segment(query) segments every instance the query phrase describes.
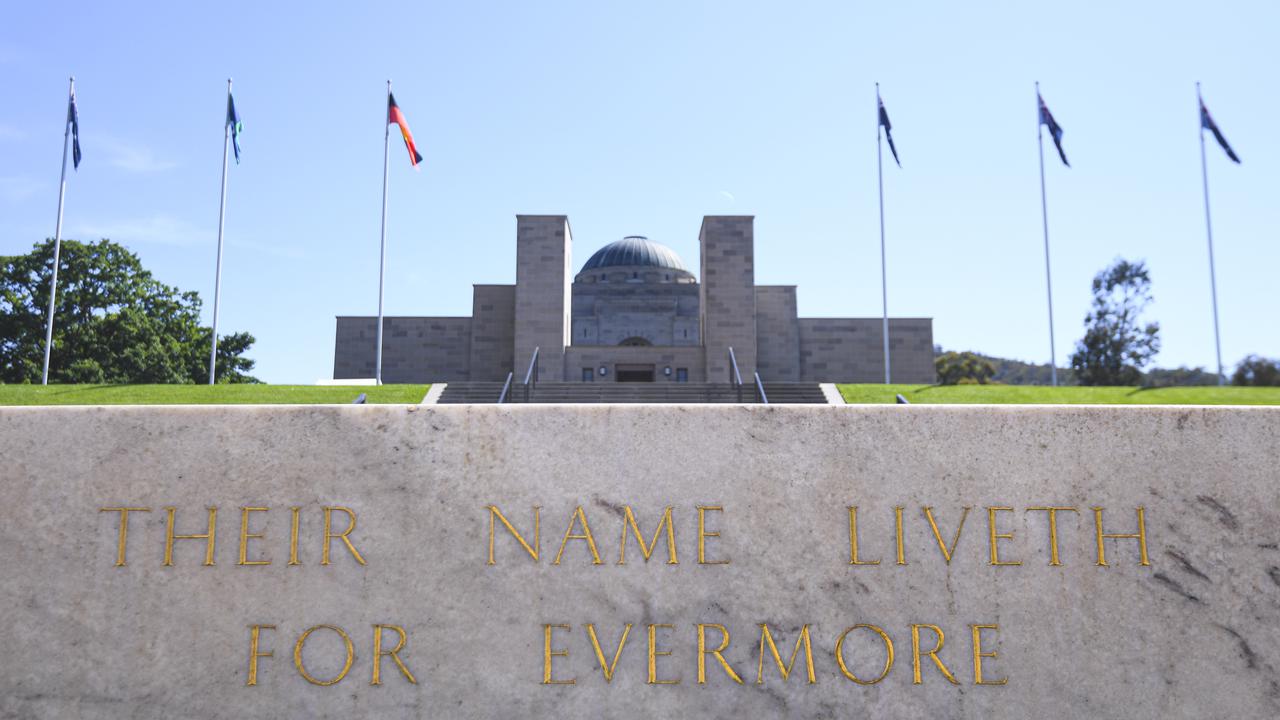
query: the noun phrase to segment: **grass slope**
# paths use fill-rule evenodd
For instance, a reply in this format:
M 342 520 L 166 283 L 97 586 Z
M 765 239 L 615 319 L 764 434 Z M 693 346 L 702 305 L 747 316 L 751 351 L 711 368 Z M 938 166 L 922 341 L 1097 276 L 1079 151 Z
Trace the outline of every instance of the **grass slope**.
M 379 404 L 398 403 L 415 404 L 421 402 L 430 386 L 413 384 L 372 386 L 336 386 L 233 384 L 224 385 L 0 385 L 0 405 L 164 405 L 187 404 L 349 404 L 361 393 L 366 393 L 368 403 Z
M 1016 385 L 964 385 L 948 386 L 922 385 L 840 384 L 839 389 L 847 403 L 858 404 L 893 403 L 895 394 L 901 394 L 912 403 L 927 404 L 1176 404 L 1199 405 L 1280 405 L 1280 387 L 1219 387 L 1215 386 L 1177 387 L 1146 389 L 1134 387 L 1059 387 Z

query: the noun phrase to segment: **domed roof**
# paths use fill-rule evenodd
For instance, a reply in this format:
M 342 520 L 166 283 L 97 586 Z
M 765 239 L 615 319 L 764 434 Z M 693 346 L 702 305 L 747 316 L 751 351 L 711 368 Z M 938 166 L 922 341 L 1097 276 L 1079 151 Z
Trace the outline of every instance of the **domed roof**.
M 687 269 L 677 254 L 667 246 L 654 242 L 643 236 L 629 236 L 605 246 L 593 254 L 583 266 L 582 272 L 603 268 L 624 266 L 631 267 L 638 266 L 664 268 L 688 273 Z

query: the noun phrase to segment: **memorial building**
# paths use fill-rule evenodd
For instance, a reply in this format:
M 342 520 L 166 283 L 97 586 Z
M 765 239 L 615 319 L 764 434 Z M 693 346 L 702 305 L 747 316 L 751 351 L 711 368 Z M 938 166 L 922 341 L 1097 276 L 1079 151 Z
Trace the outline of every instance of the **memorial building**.
M 475 284 L 471 317 L 389 316 L 384 320 L 383 381 L 391 383 L 503 381 L 510 372 L 525 373 L 537 348 L 539 377 L 544 381 L 593 382 L 730 382 L 730 348 L 744 379 L 758 373 L 764 382 L 880 382 L 884 380 L 882 318 L 798 318 L 796 285 L 756 285 L 752 216 L 706 216 L 699 233 L 701 281 L 672 249 L 641 236 L 626 237 L 599 248 L 575 273 L 570 226 L 566 216 L 517 216 L 515 285 Z M 935 382 L 931 318 L 890 318 L 889 329 L 893 381 L 908 383 Z M 374 377 L 376 317 L 339 315 L 336 324 L 334 379 Z

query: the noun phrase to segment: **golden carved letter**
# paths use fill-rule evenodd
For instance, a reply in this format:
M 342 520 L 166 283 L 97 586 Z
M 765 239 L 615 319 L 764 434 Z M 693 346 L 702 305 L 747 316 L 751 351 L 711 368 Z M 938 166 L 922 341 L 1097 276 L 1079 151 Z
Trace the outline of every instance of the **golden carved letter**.
M 678 563 L 672 516 L 673 507 L 666 507 L 663 516 L 656 529 L 651 544 L 647 546 L 631 508 L 628 504 L 624 509 L 624 520 L 622 530 L 619 565 L 625 564 L 625 548 L 629 529 L 634 533 L 646 563 L 656 549 L 657 544 L 665 525 L 669 557 L 667 564 L 673 565 Z
M 208 529 L 207 534 L 175 535 L 174 530 L 176 507 L 166 507 L 167 516 L 166 529 L 166 541 L 163 566 L 173 566 L 172 558 L 173 544 L 175 539 L 206 539 L 206 551 L 205 566 L 213 566 L 215 545 L 217 507 L 208 507 Z
M 838 638 L 835 648 L 835 654 L 839 668 L 845 677 L 861 685 L 873 685 L 878 683 L 886 677 L 894 663 L 894 649 L 892 641 L 885 631 L 875 625 L 865 624 L 859 624 L 846 629 Z M 854 675 L 847 666 L 843 654 L 843 645 L 848 634 L 854 630 L 863 628 L 872 630 L 880 637 L 885 648 L 886 658 L 881 674 L 873 680 L 863 680 Z
M 552 657 L 567 657 L 569 653 L 568 649 L 552 651 L 552 635 L 553 629 L 571 630 L 570 626 L 566 624 L 544 624 L 544 672 L 543 685 L 571 685 L 576 683 L 576 679 L 562 680 L 553 680 Z
M 742 685 L 742 680 L 725 659 L 721 653 L 730 645 L 730 634 L 725 626 L 718 624 L 697 624 L 698 662 L 698 669 L 697 680 L 698 684 L 706 684 L 706 665 L 705 661 L 708 654 L 714 655 L 730 678 Z M 715 628 L 722 634 L 722 641 L 716 649 L 707 650 L 705 632 L 706 628 Z
M 988 515 L 990 554 L 990 566 L 1021 566 L 1021 561 L 1000 561 L 997 541 L 1003 539 L 1007 540 L 1013 538 L 1013 533 L 998 533 L 996 529 L 997 525 L 997 512 L 1013 512 L 1013 507 L 987 507 Z
M 648 684 L 655 685 L 663 685 L 678 684 L 679 680 L 657 680 L 656 659 L 659 656 L 668 656 L 672 654 L 671 651 L 661 651 L 657 650 L 657 645 L 656 630 L 659 628 L 674 629 L 674 625 L 666 624 L 648 624 Z
M 723 506 L 698 506 L 698 560 L 699 564 L 729 564 L 730 560 L 712 561 L 706 560 L 706 556 L 705 539 L 709 537 L 720 537 L 719 531 L 712 532 L 705 529 L 705 513 L 710 512 L 723 512 Z
M 574 511 L 571 518 L 557 555 L 552 565 L 560 565 L 562 555 L 567 543 L 571 539 L 586 540 L 593 559 L 593 565 L 603 564 L 598 552 L 582 506 L 578 506 Z M 579 522 L 584 530 L 581 534 L 576 534 L 572 531 Z
M 381 685 L 380 668 L 381 660 L 384 655 L 390 656 L 403 675 L 413 684 L 417 684 L 416 679 L 400 658 L 398 654 L 403 648 L 407 640 L 407 634 L 402 627 L 394 625 L 374 624 L 373 647 L 373 664 L 371 685 Z M 388 651 L 382 650 L 382 633 L 383 629 L 395 631 L 399 638 L 395 647 Z
M 534 518 L 533 546 L 526 542 L 524 538 L 502 514 L 496 505 L 488 505 L 484 506 L 490 511 L 490 519 L 488 565 L 495 565 L 495 541 L 496 521 L 501 521 L 510 533 L 531 557 L 534 562 L 538 562 L 540 550 L 540 506 L 533 506 Z
M 596 633 L 594 624 L 587 624 L 586 628 L 605 679 L 607 683 L 611 682 L 612 677 L 624 646 L 627 640 L 632 624 L 626 623 L 614 655 L 612 663 L 607 663 Z
M 330 625 L 317 625 L 306 630 L 299 638 L 295 645 L 294 654 L 295 667 L 303 678 L 313 684 L 323 686 L 333 685 L 341 681 L 350 670 L 354 659 L 354 648 L 351 639 L 341 628 Z M 324 681 L 315 678 L 305 669 L 302 658 L 303 648 L 306 641 L 311 634 L 317 629 L 327 629 L 337 633 L 344 640 L 346 651 L 346 658 L 342 670 L 332 679 Z
M 998 624 L 980 625 L 970 625 L 972 633 L 974 685 L 1004 685 L 1008 683 L 1007 677 L 999 680 L 992 681 L 983 679 L 982 658 L 996 658 L 998 653 L 994 651 L 988 653 L 981 650 L 981 630 L 988 629 L 998 632 L 999 628 Z
M 128 524 L 128 512 L 149 512 L 152 510 L 147 507 L 106 507 L 99 509 L 99 512 L 120 512 L 120 517 L 117 559 L 115 565 L 117 567 L 122 567 L 126 566 L 126 555 Z
M 1031 507 L 1027 508 L 1027 512 L 1036 511 L 1042 511 L 1046 512 L 1048 516 L 1050 547 L 1050 566 L 1059 566 L 1063 563 L 1060 563 L 1056 513 L 1068 511 L 1078 513 L 1078 508 L 1065 506 L 1061 507 L 1053 507 L 1045 506 L 1043 507 Z
M 969 506 L 964 506 L 962 510 L 962 515 L 956 530 L 950 549 L 946 545 L 943 539 L 933 516 L 931 507 L 926 506 L 922 508 L 931 528 L 938 545 L 943 555 L 946 564 L 950 564 L 968 513 L 972 508 Z
M 298 552 L 299 526 L 299 516 L 301 507 L 291 507 L 290 552 L 290 559 L 287 565 L 294 566 L 301 565 Z
M 945 641 L 944 633 L 940 627 L 930 624 L 915 624 L 911 625 L 912 633 L 913 655 L 913 684 L 922 684 L 921 671 L 921 654 L 929 656 L 938 668 L 950 683 L 955 684 L 959 683 L 937 655 Z M 937 643 L 933 649 L 922 653 L 920 647 L 920 639 L 919 632 L 922 627 L 932 630 L 937 635 Z
M 336 506 L 332 507 L 324 507 L 324 540 L 321 565 L 330 565 L 330 551 L 332 539 L 340 539 L 360 565 L 366 565 L 365 561 L 347 536 L 356 528 L 356 514 L 350 509 L 346 507 Z M 348 526 L 343 532 L 335 534 L 331 532 L 331 517 L 333 510 L 345 513 L 349 519 Z
M 1139 545 L 1140 559 L 1139 566 L 1150 566 L 1146 542 L 1144 512 L 1144 506 L 1138 506 L 1136 510 L 1138 526 L 1137 532 L 1132 534 L 1104 534 L 1102 516 L 1104 508 L 1100 507 L 1092 508 L 1094 513 L 1097 545 L 1097 566 L 1108 566 L 1105 556 L 1104 539 L 1136 539 Z
M 815 684 L 816 681 L 809 628 L 808 624 L 803 625 L 796 643 L 789 663 L 785 666 L 767 625 L 762 623 L 761 630 L 757 684 L 763 684 L 763 670 L 766 645 L 770 651 L 784 682 L 788 680 L 802 646 L 805 653 L 808 684 Z
M 276 625 L 254 625 L 250 626 L 250 648 L 248 673 L 246 686 L 257 686 L 258 659 L 261 657 L 273 657 L 273 651 L 260 652 L 259 648 L 260 638 L 260 631 L 263 629 L 275 629 Z
M 257 560 L 253 561 L 247 560 L 248 542 L 249 539 L 259 539 L 264 537 L 264 534 L 255 534 L 249 533 L 249 516 L 251 512 L 267 512 L 269 508 L 263 507 L 241 507 L 242 514 L 241 521 L 241 527 L 239 547 L 239 560 L 237 564 L 241 566 L 252 565 L 269 565 L 271 560 Z
M 880 565 L 880 560 L 861 561 L 859 558 L 858 546 L 857 513 L 858 508 L 855 506 L 848 506 L 849 524 L 850 554 L 850 565 Z

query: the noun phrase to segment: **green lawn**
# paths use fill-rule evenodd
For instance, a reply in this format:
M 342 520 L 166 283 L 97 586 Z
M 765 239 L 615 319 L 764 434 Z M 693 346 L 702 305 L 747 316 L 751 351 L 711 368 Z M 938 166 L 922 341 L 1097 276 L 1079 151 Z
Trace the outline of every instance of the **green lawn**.
M 1130 404 L 1247 405 L 1280 405 L 1280 387 L 1180 387 L 1153 389 L 1130 387 L 1060 387 L 1009 385 L 968 385 L 946 386 L 924 385 L 840 384 L 839 388 L 846 402 L 858 404 L 893 403 L 898 392 L 913 404 Z
M 367 402 L 375 404 L 420 403 L 431 385 L 415 384 L 372 386 L 329 386 L 246 384 L 218 385 L 0 385 L 0 405 L 135 405 L 212 404 L 348 404 L 363 392 L 367 395 Z

